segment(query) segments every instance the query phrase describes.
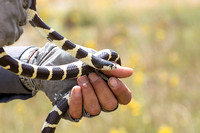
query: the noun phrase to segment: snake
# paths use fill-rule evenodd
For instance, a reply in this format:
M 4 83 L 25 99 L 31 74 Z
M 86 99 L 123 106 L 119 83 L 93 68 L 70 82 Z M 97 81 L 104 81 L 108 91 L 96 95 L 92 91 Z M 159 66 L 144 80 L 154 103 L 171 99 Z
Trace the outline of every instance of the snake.
M 88 53 L 85 47 L 75 44 L 69 40 L 47 25 L 41 18 L 38 13 L 36 9 L 36 0 L 32 0 L 31 6 L 26 9 L 27 14 L 27 18 L 30 24 L 44 36 L 50 42 L 55 44 L 62 49 L 70 54 L 74 57 L 78 59 L 78 61 L 71 63 L 63 65 L 55 66 L 39 66 L 22 62 L 12 57 L 7 54 L 3 47 L 0 48 L 0 66 L 7 70 L 8 70 L 18 75 L 24 76 L 32 79 L 53 80 L 63 80 L 72 78 L 76 78 L 83 75 L 87 75 L 90 72 L 94 71 L 98 72 L 100 70 L 112 70 L 116 69 L 116 63 L 121 65 L 121 60 L 118 54 L 113 50 L 109 49 L 105 49 L 98 52 L 94 54 Z M 62 117 L 66 112 L 69 108 L 69 101 L 70 93 L 68 93 L 56 104 L 48 115 L 44 124 L 42 128 L 42 133 L 54 133 L 57 125 Z

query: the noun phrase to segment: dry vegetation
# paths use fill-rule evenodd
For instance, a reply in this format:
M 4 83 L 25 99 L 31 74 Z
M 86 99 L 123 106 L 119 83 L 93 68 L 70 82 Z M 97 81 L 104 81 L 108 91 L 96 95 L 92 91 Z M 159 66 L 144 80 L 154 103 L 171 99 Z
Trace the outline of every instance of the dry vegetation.
M 120 106 L 118 110 L 112 113 L 103 113 L 99 116 L 91 119 L 84 118 L 77 124 L 62 120 L 57 129 L 57 133 L 62 133 L 66 132 L 75 133 L 200 133 L 200 68 L 200 44 L 200 2 L 193 0 L 175 0 L 171 1 L 163 0 L 143 0 L 142 2 L 134 0 L 72 0 L 38 0 L 39 11 L 42 17 L 46 22 L 75 43 L 100 50 L 106 48 L 110 48 L 115 50 L 121 55 L 122 59 L 123 65 L 134 68 L 134 76 L 123 80 L 133 92 L 133 99 L 128 106 Z M 6 104 L 0 104 L 0 132 L 3 133 L 39 133 L 46 116 L 51 108 L 51 104 L 44 94 L 40 92 L 37 96 L 26 101 L 16 100 Z M 16 45 L 33 45 L 42 46 L 46 41 L 28 25 L 25 28 L 25 33 Z

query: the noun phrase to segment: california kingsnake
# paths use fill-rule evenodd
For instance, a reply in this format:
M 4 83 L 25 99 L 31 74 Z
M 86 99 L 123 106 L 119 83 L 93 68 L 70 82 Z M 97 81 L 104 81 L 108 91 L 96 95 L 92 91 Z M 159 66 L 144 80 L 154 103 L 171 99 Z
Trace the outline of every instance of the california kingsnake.
M 58 33 L 47 25 L 42 20 L 39 16 L 36 10 L 36 0 L 32 0 L 31 6 L 27 9 L 28 19 L 31 25 L 37 29 L 44 36 L 50 41 L 69 53 L 76 58 L 80 60 L 76 62 L 69 64 L 58 66 L 37 66 L 25 63 L 15 59 L 11 57 L 5 52 L 3 48 L 0 48 L 0 64 L 3 68 L 15 73 L 15 74 L 25 76 L 33 79 L 38 78 L 36 79 L 53 80 L 62 80 L 71 78 L 75 78 L 87 74 L 92 71 L 97 70 L 114 70 L 116 67 L 113 61 L 121 65 L 120 57 L 115 51 L 111 50 L 103 50 L 95 54 L 91 54 L 87 52 L 84 48 L 71 42 Z M 49 133 L 54 132 L 56 126 L 64 113 L 68 110 L 69 106 L 68 100 L 70 94 L 67 94 L 54 106 L 52 110 L 49 114 L 43 127 L 42 133 Z

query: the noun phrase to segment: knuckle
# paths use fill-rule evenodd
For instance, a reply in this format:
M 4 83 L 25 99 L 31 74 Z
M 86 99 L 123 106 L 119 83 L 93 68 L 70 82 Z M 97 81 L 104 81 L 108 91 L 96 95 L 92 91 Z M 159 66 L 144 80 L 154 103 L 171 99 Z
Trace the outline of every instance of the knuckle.
M 82 100 L 81 95 L 71 95 L 70 100 L 70 105 L 75 107 L 80 106 L 82 106 Z
M 16 37 L 16 34 L 11 32 L 10 32 L 6 34 L 6 39 L 7 37 L 8 41 L 14 41 Z
M 7 29 L 5 32 L 4 36 L 7 38 L 13 38 L 15 35 L 15 28 L 10 26 L 11 25 L 5 25 Z
M 98 115 L 99 114 L 101 110 L 99 106 L 94 107 L 90 108 L 87 112 L 91 114 L 92 115 Z
M 76 106 L 79 105 L 83 104 L 82 103 L 82 101 L 78 100 L 74 100 L 72 104 Z
M 23 10 L 21 14 L 21 20 L 19 22 L 19 26 L 21 26 L 26 25 L 27 21 L 27 15 L 25 10 Z
M 79 101 L 77 97 L 77 100 L 73 100 L 73 102 L 71 104 L 75 105 L 73 106 L 77 106 L 80 105 L 78 106 L 82 105 L 82 101 L 80 99 Z
M 12 24 L 5 24 L 6 28 L 5 35 L 5 37 L 11 38 L 15 38 L 17 30 L 17 29 L 16 25 Z
M 117 87 L 114 89 L 113 90 L 116 95 L 123 95 L 121 94 L 125 93 L 123 88 L 121 87 Z
M 29 0 L 23 0 L 23 8 L 28 9 L 26 8 L 30 7 L 31 1 Z
M 104 105 L 106 106 L 103 106 L 104 109 L 110 111 L 114 110 L 116 107 L 118 103 L 117 100 L 113 100 L 108 102 Z
M 77 119 L 81 117 L 82 113 L 82 111 L 72 111 L 74 112 L 70 112 L 71 117 Z
M 118 98 L 119 103 L 125 105 L 126 105 L 131 101 L 132 97 L 132 92 L 130 91 L 122 91 L 120 96 Z
M 5 34 L 1 35 L 1 44 L 5 45 L 9 45 L 15 42 L 16 36 L 15 32 L 12 31 L 11 33 L 10 30 L 7 31 L 3 33 Z

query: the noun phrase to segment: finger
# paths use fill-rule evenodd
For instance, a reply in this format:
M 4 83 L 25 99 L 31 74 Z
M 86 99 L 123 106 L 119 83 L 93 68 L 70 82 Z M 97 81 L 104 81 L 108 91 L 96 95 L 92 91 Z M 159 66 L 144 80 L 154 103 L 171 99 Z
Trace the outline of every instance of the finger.
M 70 114 L 72 118 L 77 119 L 79 119 L 82 115 L 82 95 L 80 86 L 74 86 L 71 92 L 70 102 L 69 111 Z
M 91 115 L 98 115 L 100 113 L 101 109 L 96 95 L 93 88 L 88 79 L 87 76 L 83 76 L 79 77 L 77 81 L 78 81 L 78 83 L 82 90 L 83 99 L 84 103 L 83 102 L 84 106 L 85 111 Z
M 125 78 L 131 76 L 133 73 L 133 69 L 128 67 L 123 67 L 119 65 L 117 65 L 117 68 L 115 70 L 111 71 L 102 71 L 103 73 L 111 77 Z
M 114 77 L 111 77 L 110 79 L 109 77 L 108 84 L 114 94 L 118 100 L 119 103 L 122 104 L 126 105 L 127 104 L 131 101 L 132 95 L 132 94 L 128 87 L 124 84 L 118 79 Z
M 117 106 L 118 104 L 117 100 L 110 89 L 109 88 L 106 82 L 95 73 L 90 73 L 92 74 L 88 74 L 90 75 L 88 76 L 91 83 L 95 91 L 100 103 L 101 103 L 101 105 L 105 110 L 110 111 L 114 110 Z

